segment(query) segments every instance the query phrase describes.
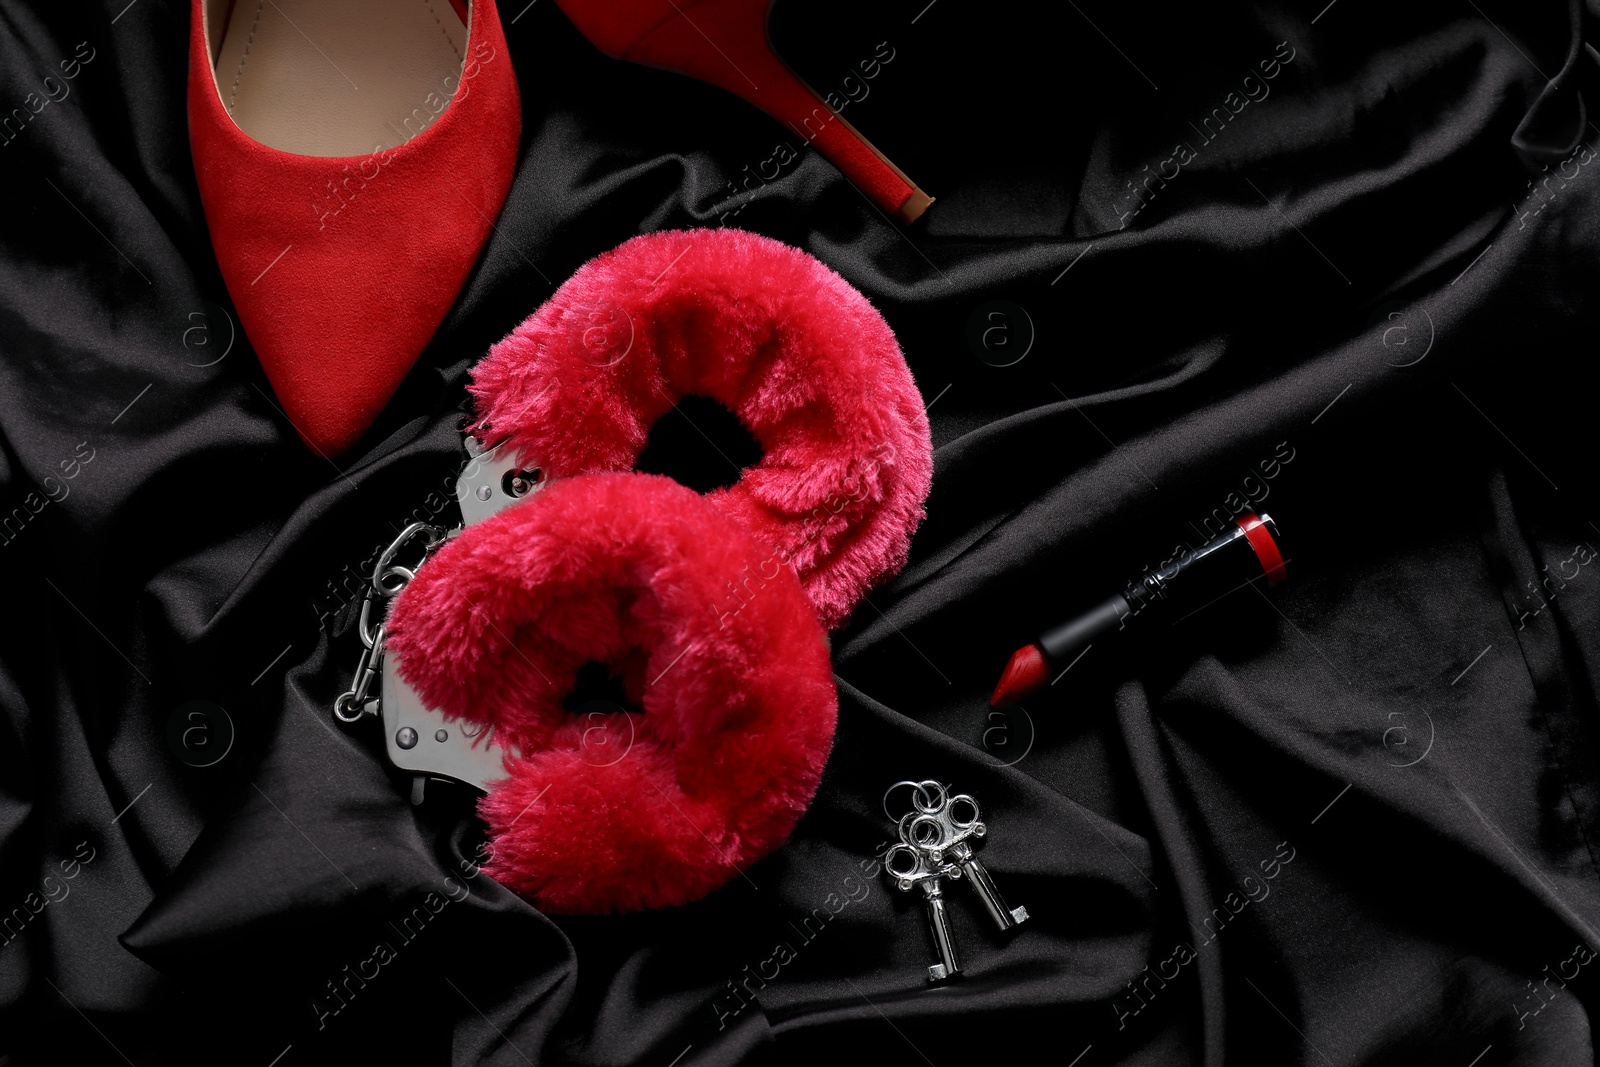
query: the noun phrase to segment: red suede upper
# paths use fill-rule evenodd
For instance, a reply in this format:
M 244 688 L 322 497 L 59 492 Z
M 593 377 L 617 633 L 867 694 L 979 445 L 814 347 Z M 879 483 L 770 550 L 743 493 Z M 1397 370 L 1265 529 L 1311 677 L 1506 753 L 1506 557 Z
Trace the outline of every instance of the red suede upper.
M 644 36 L 662 23 L 694 11 L 699 0 L 557 0 L 557 4 L 582 33 L 604 53 L 618 59 L 626 58 L 628 51 Z M 771 0 L 755 0 L 763 7 Z
M 701 898 L 785 840 L 815 793 L 835 729 L 837 701 L 825 637 L 792 572 L 779 568 L 733 591 L 728 578 L 757 567 L 765 551 L 691 490 L 658 475 L 599 474 L 564 480 L 460 534 L 423 567 L 392 604 L 386 644 L 406 681 L 444 714 L 489 724 L 521 753 L 478 807 L 494 837 L 488 873 L 548 912 L 593 913 L 675 905 Z M 645 712 L 595 716 L 563 707 L 580 667 L 589 659 L 603 662 L 623 677 L 629 700 Z
M 840 623 L 873 585 L 902 568 L 932 480 L 932 451 L 924 405 L 890 327 L 860 292 L 814 257 L 780 242 L 742 230 L 662 231 L 635 238 L 585 264 L 539 309 L 474 366 L 471 389 L 483 421 L 476 433 L 486 441 L 509 435 L 520 458 L 557 478 L 596 471 L 633 469 L 653 423 L 688 393 L 714 398 L 736 413 L 765 451 L 732 487 L 710 493 L 708 499 L 766 547 L 761 567 L 793 567 L 826 627 Z
M 578 28 L 604 52 L 612 56 L 685 74 L 736 94 L 786 125 L 794 134 L 812 144 L 886 213 L 895 214 L 913 194 L 914 186 L 879 155 L 772 51 L 766 27 L 772 0 L 556 0 Z
M 469 274 L 510 189 L 520 138 L 520 100 L 517 84 L 493 0 L 474 0 L 466 60 L 457 91 L 435 121 L 399 147 L 374 146 L 374 154 L 350 157 L 311 157 L 279 151 L 249 138 L 231 120 L 217 91 L 200 15 L 201 0 L 193 0 L 190 50 L 189 127 L 198 183 L 219 266 L 246 332 L 289 420 L 311 447 L 330 458 L 348 448 L 377 417 L 442 320 Z

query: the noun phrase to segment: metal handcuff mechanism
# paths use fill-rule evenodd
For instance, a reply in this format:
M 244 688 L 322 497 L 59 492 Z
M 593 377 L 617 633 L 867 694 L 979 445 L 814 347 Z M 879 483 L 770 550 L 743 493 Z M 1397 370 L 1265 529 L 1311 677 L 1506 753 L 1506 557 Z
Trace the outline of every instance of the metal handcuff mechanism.
M 361 609 L 358 630 L 363 647 L 351 688 L 336 699 L 332 712 L 341 723 L 352 724 L 374 716 L 383 723 L 387 757 L 394 766 L 412 774 L 411 803 L 421 804 L 427 778 L 455 780 L 487 793 L 489 781 L 505 776 L 502 761 L 508 751 L 497 743 L 490 727 L 467 721 L 447 723 L 440 712 L 426 705 L 398 673 L 398 659 L 384 651 L 384 623 L 373 623 L 374 609 L 381 613 L 435 551 L 467 526 L 488 518 L 538 491 L 545 483 L 538 469 L 524 469 L 504 441 L 487 448 L 469 435 L 465 442 L 469 458 L 454 487 L 464 524 L 451 529 L 415 521 L 402 530 L 377 559 Z M 416 559 L 408 567 L 401 559 Z

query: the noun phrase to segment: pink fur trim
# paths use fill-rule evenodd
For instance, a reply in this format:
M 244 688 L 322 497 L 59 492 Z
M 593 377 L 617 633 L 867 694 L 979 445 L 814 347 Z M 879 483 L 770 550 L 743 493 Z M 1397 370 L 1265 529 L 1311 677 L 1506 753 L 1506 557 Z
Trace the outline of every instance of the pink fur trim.
M 596 913 L 675 905 L 701 898 L 783 842 L 812 799 L 832 742 L 838 705 L 824 633 L 793 572 L 761 562 L 769 553 L 692 491 L 662 476 L 598 473 L 556 481 L 532 498 L 466 530 L 436 554 L 397 598 L 388 617 L 387 645 L 407 683 L 448 717 L 487 723 L 523 753 L 506 761 L 507 775 L 479 804 L 494 840 L 489 874 L 545 910 L 558 913 Z M 620 674 L 638 712 L 592 720 L 562 707 L 580 666 L 598 659 Z
M 734 411 L 764 448 L 764 457 L 733 485 L 706 498 L 753 534 L 767 551 L 759 558 L 794 568 L 825 627 L 838 626 L 873 586 L 902 568 L 931 483 L 932 451 L 924 405 L 890 327 L 860 292 L 817 259 L 783 243 L 744 231 L 703 229 L 642 235 L 590 261 L 473 369 L 472 391 L 488 437 L 510 436 L 519 455 L 554 477 L 633 469 L 652 424 L 686 394 L 707 395 Z

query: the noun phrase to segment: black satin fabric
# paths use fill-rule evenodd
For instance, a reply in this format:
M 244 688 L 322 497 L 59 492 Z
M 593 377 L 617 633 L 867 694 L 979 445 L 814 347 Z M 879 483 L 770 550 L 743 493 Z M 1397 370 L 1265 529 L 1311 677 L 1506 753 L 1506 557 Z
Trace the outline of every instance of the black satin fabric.
M 626 1064 L 1047 1062 L 1065 1064 L 1590 1064 L 1600 941 L 1599 578 L 1593 380 L 1600 197 L 1595 3 L 1192 5 L 790 2 L 774 18 L 779 47 L 938 202 L 918 226 L 899 230 L 786 129 L 709 86 L 602 58 L 547 0 L 502 10 L 525 105 L 524 147 L 514 188 L 476 273 L 378 426 L 337 464 L 309 455 L 277 412 L 221 284 L 195 189 L 184 121 L 186 4 L 176 0 L 0 4 L 0 108 L 27 109 L 4 133 L 0 398 L 6 612 L 0 667 L 0 1035 L 10 1064 Z M 464 790 L 412 808 L 372 729 L 341 729 L 328 711 L 356 662 L 351 576 L 411 517 L 447 517 L 467 368 L 585 260 L 639 232 L 696 225 L 745 227 L 809 250 L 869 295 L 897 331 L 930 409 L 938 471 L 910 564 L 832 639 L 841 705 L 837 743 L 817 799 L 789 844 L 701 903 L 671 911 L 584 920 L 541 915 L 472 867 L 481 837 Z M 1290 581 L 1240 589 L 994 717 L 985 699 L 1009 651 L 1252 501 L 1282 524 Z M 933 989 L 920 903 L 872 871 L 891 832 L 883 792 L 897 779 L 938 777 L 979 798 L 990 832 L 980 854 L 1028 924 L 1000 937 L 961 884 L 949 889 L 966 975 Z M 223 707 L 237 735 L 215 766 L 186 765 L 168 729 L 191 699 Z

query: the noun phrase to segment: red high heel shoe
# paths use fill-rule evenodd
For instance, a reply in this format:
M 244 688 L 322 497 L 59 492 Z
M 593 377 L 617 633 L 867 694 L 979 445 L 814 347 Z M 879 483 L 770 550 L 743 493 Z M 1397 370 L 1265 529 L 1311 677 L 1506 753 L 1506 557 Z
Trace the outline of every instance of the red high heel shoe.
M 920 216 L 933 201 L 804 82 L 774 53 L 767 30 L 772 0 L 557 0 L 558 5 L 586 37 L 609 56 L 685 74 L 732 92 L 781 121 L 813 145 L 884 210 L 907 224 Z
M 520 136 L 520 96 L 493 0 L 405 0 L 193 0 L 188 105 L 190 136 L 199 188 L 219 266 L 244 328 L 289 419 L 306 443 L 326 457 L 343 452 L 373 423 L 443 319 L 482 249 L 510 188 Z

